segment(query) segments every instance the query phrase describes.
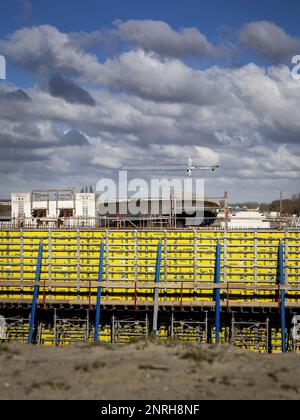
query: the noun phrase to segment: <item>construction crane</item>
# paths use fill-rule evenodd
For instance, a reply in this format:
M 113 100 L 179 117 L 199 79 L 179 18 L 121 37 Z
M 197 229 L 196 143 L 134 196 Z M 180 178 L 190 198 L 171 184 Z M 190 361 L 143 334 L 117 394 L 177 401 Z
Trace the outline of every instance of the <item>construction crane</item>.
M 187 165 L 169 165 L 163 166 L 165 165 L 139 165 L 127 166 L 123 167 L 123 170 L 128 171 L 171 171 L 184 170 L 187 172 L 187 176 L 191 179 L 193 171 L 198 170 L 200 171 L 205 170 L 210 170 L 214 172 L 218 169 L 219 169 L 219 165 L 211 166 L 194 166 L 193 163 L 191 156 L 188 160 L 188 161 Z

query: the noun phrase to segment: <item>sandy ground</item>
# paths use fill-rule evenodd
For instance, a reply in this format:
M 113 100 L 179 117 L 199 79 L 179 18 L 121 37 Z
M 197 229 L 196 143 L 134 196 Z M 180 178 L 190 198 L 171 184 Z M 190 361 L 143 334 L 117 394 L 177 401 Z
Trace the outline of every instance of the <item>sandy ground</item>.
M 295 354 L 281 355 L 263 355 L 245 352 L 229 346 L 199 346 L 191 344 L 174 342 L 148 342 L 143 341 L 124 346 L 84 345 L 65 348 L 49 348 L 0 344 L 0 399 L 72 399 L 107 400 L 156 400 L 251 399 L 300 399 L 300 356 Z

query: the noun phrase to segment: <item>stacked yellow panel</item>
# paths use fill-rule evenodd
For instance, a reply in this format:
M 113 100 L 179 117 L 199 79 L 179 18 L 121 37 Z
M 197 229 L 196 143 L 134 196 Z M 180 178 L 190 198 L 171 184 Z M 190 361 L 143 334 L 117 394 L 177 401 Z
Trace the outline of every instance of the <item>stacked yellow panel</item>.
M 32 298 L 39 245 L 42 239 L 44 250 L 40 283 L 39 300 L 54 304 L 67 302 L 87 305 L 95 302 L 97 288 L 90 289 L 89 284 L 98 281 L 100 245 L 103 240 L 105 247 L 103 281 L 112 285 L 103 289 L 103 302 L 132 303 L 136 300 L 140 303 L 153 304 L 154 289 L 145 285 L 154 284 L 158 242 L 162 243 L 160 282 L 167 287 L 159 290 L 159 301 L 161 305 L 208 305 L 214 303 L 214 291 L 212 285 L 215 280 L 216 245 L 219 241 L 222 247 L 221 264 L 221 281 L 226 284 L 226 288 L 222 289 L 222 301 L 230 305 L 275 305 L 278 301 L 278 246 L 281 241 L 284 247 L 285 271 L 286 284 L 299 287 L 300 265 L 300 231 L 229 231 L 215 230 L 157 231 L 51 230 L 0 230 L 0 298 L 18 302 L 30 301 Z M 296 290 L 287 292 L 287 304 L 291 306 L 299 304 L 300 292 Z

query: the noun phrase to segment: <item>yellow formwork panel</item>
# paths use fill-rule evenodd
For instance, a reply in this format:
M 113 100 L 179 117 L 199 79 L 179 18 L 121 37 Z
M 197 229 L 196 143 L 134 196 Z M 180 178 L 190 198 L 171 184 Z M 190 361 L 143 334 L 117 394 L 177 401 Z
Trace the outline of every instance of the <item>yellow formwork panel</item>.
M 157 244 L 162 242 L 161 280 L 175 287 L 159 293 L 161 302 L 213 302 L 213 288 L 198 288 L 201 283 L 213 284 L 215 275 L 215 258 L 216 244 L 220 241 L 222 248 L 221 281 L 228 283 L 229 299 L 238 302 L 249 302 L 270 303 L 276 301 L 277 295 L 276 291 L 233 290 L 232 285 L 241 283 L 246 286 L 265 286 L 277 284 L 278 270 L 278 246 L 281 241 L 284 246 L 286 283 L 295 285 L 299 285 L 300 267 L 300 232 L 296 231 L 235 231 L 209 230 L 187 231 L 155 231 L 63 230 L 0 230 L 0 281 L 22 281 L 23 291 L 16 285 L 0 287 L 0 298 L 31 298 L 33 287 L 26 287 L 26 282 L 34 280 L 39 244 L 42 239 L 44 246 L 41 279 L 41 283 L 49 281 L 54 282 L 70 281 L 77 284 L 77 288 L 57 287 L 53 286 L 43 291 L 43 296 L 55 304 L 55 300 L 79 300 L 85 302 L 95 298 L 97 290 L 81 286 L 81 282 L 97 281 L 99 266 L 99 251 L 101 242 L 105 243 L 105 251 L 103 280 L 112 282 L 136 282 L 139 300 L 146 302 L 153 302 L 153 289 L 140 289 L 139 284 L 148 282 L 153 283 L 155 278 Z M 104 292 L 107 299 L 126 302 L 134 299 L 135 289 L 109 288 Z M 287 300 L 293 303 L 299 302 L 300 292 L 294 291 L 288 293 Z

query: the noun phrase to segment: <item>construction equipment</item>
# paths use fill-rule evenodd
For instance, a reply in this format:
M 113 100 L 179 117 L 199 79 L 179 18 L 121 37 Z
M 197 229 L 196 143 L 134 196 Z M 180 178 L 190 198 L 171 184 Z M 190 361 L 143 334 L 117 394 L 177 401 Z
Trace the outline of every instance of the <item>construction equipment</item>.
M 190 179 L 192 176 L 192 172 L 197 170 L 198 171 L 205 171 L 210 170 L 214 172 L 221 167 L 217 166 L 219 165 L 211 166 L 201 166 L 193 165 L 193 162 L 191 156 L 190 158 L 189 156 L 187 165 L 137 165 L 127 166 L 123 167 L 123 170 L 128 171 L 180 171 L 184 171 L 184 169 L 187 173 L 187 175 Z

